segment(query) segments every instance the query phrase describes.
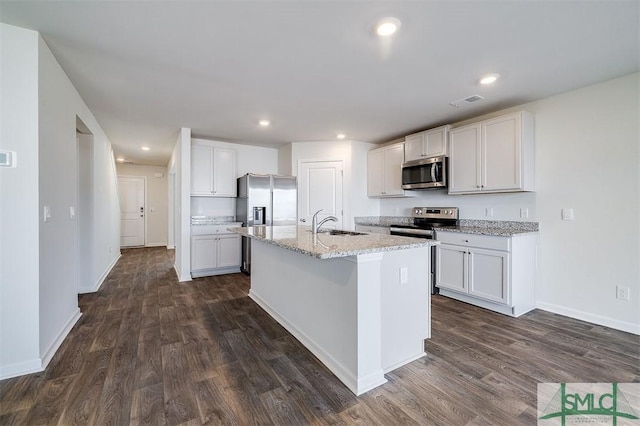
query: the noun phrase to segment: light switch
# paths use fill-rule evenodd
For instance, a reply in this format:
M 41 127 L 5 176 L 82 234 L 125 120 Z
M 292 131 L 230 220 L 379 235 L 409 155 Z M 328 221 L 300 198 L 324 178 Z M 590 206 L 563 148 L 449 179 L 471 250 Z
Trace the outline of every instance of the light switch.
M 48 222 L 50 220 L 51 216 L 50 206 L 46 205 L 45 205 L 43 209 L 43 218 L 44 222 Z
M 76 214 L 75 213 L 75 208 L 72 206 L 70 206 L 69 209 L 69 217 L 70 219 L 74 219 Z
M 570 208 L 563 208 L 562 211 L 562 219 L 565 220 L 569 221 L 570 220 L 575 220 L 574 211 L 574 209 Z

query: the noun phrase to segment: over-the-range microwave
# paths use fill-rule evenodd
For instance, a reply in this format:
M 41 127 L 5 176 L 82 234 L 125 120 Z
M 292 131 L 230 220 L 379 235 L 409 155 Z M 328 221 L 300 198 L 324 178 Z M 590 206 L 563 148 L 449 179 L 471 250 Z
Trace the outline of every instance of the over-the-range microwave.
M 406 162 L 402 164 L 402 189 L 431 189 L 446 188 L 447 182 L 447 157 L 443 156 L 439 156 L 415 160 Z

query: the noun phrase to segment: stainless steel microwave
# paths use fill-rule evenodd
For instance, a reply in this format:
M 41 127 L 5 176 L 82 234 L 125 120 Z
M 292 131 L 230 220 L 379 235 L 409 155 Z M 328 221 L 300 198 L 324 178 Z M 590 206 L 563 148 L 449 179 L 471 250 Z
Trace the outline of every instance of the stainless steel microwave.
M 434 157 L 410 161 L 406 162 L 402 164 L 402 189 L 431 189 L 446 188 L 447 182 L 447 157 L 443 156 Z

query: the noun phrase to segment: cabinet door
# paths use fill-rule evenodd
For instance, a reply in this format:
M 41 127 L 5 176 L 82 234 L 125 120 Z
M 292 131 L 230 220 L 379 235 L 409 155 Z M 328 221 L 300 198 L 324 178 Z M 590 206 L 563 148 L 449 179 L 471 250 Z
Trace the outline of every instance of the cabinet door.
M 237 190 L 235 150 L 222 148 L 214 148 L 213 153 L 213 195 L 220 197 L 236 197 Z
M 436 246 L 436 284 L 438 287 L 460 292 L 467 293 L 467 251 L 465 247 L 443 244 Z
M 205 195 L 209 196 L 213 195 L 213 147 L 193 144 L 191 148 L 191 195 Z
M 521 164 L 521 114 L 517 113 L 504 116 L 483 122 L 482 131 L 483 144 L 482 155 L 483 159 L 482 178 L 481 182 L 485 191 L 518 189 L 522 187 Z
M 509 253 L 501 251 L 473 248 L 469 250 L 469 294 L 483 299 L 506 304 L 510 304 L 509 285 Z
M 218 237 L 218 248 L 217 267 L 239 267 L 241 262 L 241 237 L 236 234 L 225 234 Z
M 450 133 L 450 156 L 449 160 L 450 172 L 449 193 L 475 192 L 480 191 L 481 163 L 481 123 L 474 124 L 454 129 Z
M 426 157 L 430 157 L 447 155 L 447 142 L 449 126 L 445 126 L 431 130 L 425 132 L 423 138 L 423 155 Z
M 402 170 L 401 166 L 404 161 L 404 144 L 400 143 L 385 148 L 384 155 L 384 185 L 383 194 L 388 196 L 391 195 L 403 195 L 404 191 L 402 188 Z
M 191 236 L 191 271 L 214 268 L 217 266 L 217 236 L 211 235 L 204 235 L 200 236 Z
M 420 159 L 424 157 L 423 146 L 423 133 L 417 133 L 419 134 L 410 135 L 405 137 L 405 161 L 410 161 Z
M 368 152 L 367 177 L 367 195 L 371 197 L 383 195 L 383 183 L 384 175 L 383 177 L 384 163 L 384 148 L 375 149 Z

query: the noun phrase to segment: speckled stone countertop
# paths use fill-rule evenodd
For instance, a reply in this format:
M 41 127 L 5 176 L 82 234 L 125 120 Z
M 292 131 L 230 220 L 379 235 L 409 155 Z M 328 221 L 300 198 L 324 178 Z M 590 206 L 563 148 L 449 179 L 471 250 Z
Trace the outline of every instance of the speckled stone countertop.
M 322 232 L 314 236 L 309 226 L 255 226 L 251 227 L 231 228 L 230 231 L 235 232 L 241 235 L 256 239 L 294 251 L 321 259 L 339 258 L 364 254 L 432 246 L 439 243 L 437 241 L 379 234 L 347 235 L 330 235 Z
M 382 226 L 405 225 L 413 225 L 413 217 L 397 216 L 367 216 L 365 217 L 354 217 L 354 223 L 358 225 L 373 226 Z
M 480 220 L 466 219 L 459 219 L 459 226 L 447 227 L 440 227 L 434 228 L 438 231 L 467 233 L 476 234 L 500 236 L 511 236 L 530 233 L 534 233 L 539 231 L 539 222 L 501 221 Z M 366 217 L 355 217 L 353 222 L 357 225 L 376 226 L 413 225 L 413 217 L 397 216 L 368 216 Z
M 477 220 L 463 219 L 459 219 L 459 226 L 443 227 L 438 227 L 434 229 L 439 232 L 452 232 L 499 236 L 512 236 L 524 234 L 535 233 L 539 231 L 539 222 L 501 221 Z
M 197 226 L 200 225 L 210 225 L 231 223 L 235 223 L 235 216 L 191 216 L 191 225 Z

